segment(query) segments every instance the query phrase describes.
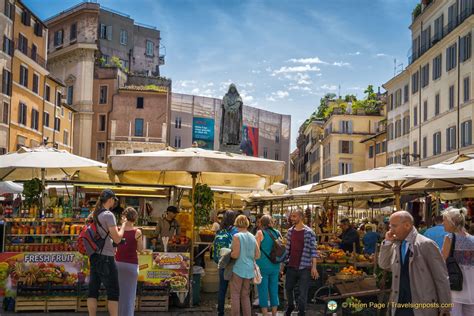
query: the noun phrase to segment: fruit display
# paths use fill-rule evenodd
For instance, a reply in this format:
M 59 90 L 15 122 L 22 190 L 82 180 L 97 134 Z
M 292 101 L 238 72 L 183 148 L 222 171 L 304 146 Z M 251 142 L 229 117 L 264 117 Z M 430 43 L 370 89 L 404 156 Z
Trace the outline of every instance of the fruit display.
M 66 272 L 65 266 L 52 263 L 29 263 L 15 262 L 10 265 L 11 272 L 10 275 L 13 283 L 21 283 L 28 286 L 39 285 L 50 282 L 51 283 L 66 285 L 73 285 L 77 283 L 78 279 L 78 274 Z
M 72 244 L 64 243 L 53 243 L 51 244 L 25 244 L 5 245 L 5 252 L 55 252 L 72 251 L 76 250 Z
M 361 275 L 364 273 L 360 270 L 358 270 L 353 266 L 349 266 L 344 268 L 340 271 L 341 274 L 352 275 Z
M 347 262 L 349 258 L 343 250 L 335 249 L 330 251 L 329 255 L 325 261 L 328 263 L 335 263 L 333 262 L 342 263 L 347 263 Z

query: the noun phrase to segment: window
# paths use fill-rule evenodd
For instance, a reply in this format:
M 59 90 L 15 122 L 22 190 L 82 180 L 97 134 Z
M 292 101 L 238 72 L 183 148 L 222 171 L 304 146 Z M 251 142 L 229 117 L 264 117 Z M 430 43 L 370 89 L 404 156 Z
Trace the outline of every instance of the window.
M 64 107 L 62 107 L 60 108 L 61 116 L 62 117 L 64 117 Z
M 72 121 L 72 118 L 73 114 L 71 110 L 68 114 L 68 117 L 69 121 Z
M 7 54 L 8 55 L 12 56 L 13 54 L 13 44 L 12 40 L 7 37 L 4 34 L 3 41 L 3 52 Z
M 18 44 L 18 48 L 23 54 L 28 55 L 28 39 L 24 36 L 21 34 L 19 34 L 19 36 L 18 40 L 19 40 Z
M 454 97 L 455 97 L 454 90 L 454 85 L 453 85 L 449 87 L 449 109 L 453 109 L 455 105 L 454 102 L 455 104 Z
M 35 130 L 38 130 L 39 128 L 39 113 L 36 109 L 32 109 L 31 114 L 31 128 Z
M 24 86 L 24 87 L 28 87 L 28 69 L 25 67 L 21 65 L 20 68 L 20 84 Z
M 69 138 L 69 134 L 68 131 L 64 130 L 63 133 L 63 144 L 67 146 L 69 142 L 68 143 Z
M 177 148 L 180 148 L 181 146 L 181 136 L 175 136 L 175 146 L 173 147 Z
M 43 126 L 49 127 L 49 119 L 50 117 L 48 112 L 44 112 L 43 115 Z
M 125 154 L 125 150 L 119 149 L 116 150 L 116 155 L 120 155 Z
M 442 56 L 440 53 L 438 56 L 433 59 L 433 70 L 432 77 L 433 75 L 433 80 L 435 80 L 441 77 L 442 71 Z
M 49 85 L 46 85 L 45 88 L 45 97 L 46 101 L 50 101 L 50 94 L 51 90 Z
M 369 158 L 373 158 L 374 154 L 374 148 L 372 144 L 370 147 L 369 145 Z
M 127 45 L 128 41 L 128 32 L 125 30 L 121 30 L 120 37 L 120 44 L 125 45 Z
M 376 143 L 375 149 L 375 153 L 376 155 L 381 153 L 381 143 Z
M 180 129 L 181 129 L 181 125 L 182 121 L 181 117 L 176 117 L 175 120 L 175 128 Z
M 423 120 L 425 123 L 428 119 L 428 103 L 425 99 L 423 106 Z
M 434 27 L 434 38 L 433 42 L 436 42 L 442 39 L 443 35 L 444 19 L 444 15 L 442 14 L 435 20 Z
M 429 83 L 429 63 L 428 63 L 422 67 L 421 80 L 421 86 L 422 88 L 426 87 Z
M 387 151 L 387 145 L 386 141 L 383 141 L 382 144 L 382 153 L 383 153 Z
M 100 161 L 105 161 L 105 142 L 98 142 L 97 145 L 97 160 Z
M 266 158 L 268 157 L 268 149 L 269 148 L 265 147 L 263 149 L 263 157 Z
M 33 44 L 32 43 L 31 54 L 31 59 L 34 59 L 32 60 L 37 61 L 37 46 Z
M 144 107 L 144 98 L 142 97 L 137 97 L 137 106 L 135 106 L 139 109 L 143 109 Z
M 143 132 L 144 120 L 142 119 L 137 118 L 136 120 L 135 118 L 135 133 L 134 135 L 138 137 L 143 137 Z
M 154 45 L 152 41 L 147 40 L 146 43 L 146 55 L 149 56 L 153 56 L 154 54 Z
M 3 94 L 11 96 L 12 78 L 11 73 L 7 70 L 4 68 L 3 67 L 2 82 L 2 92 Z
M 472 120 L 468 120 L 470 121 L 463 122 L 461 125 L 461 147 L 465 147 L 471 145 L 472 143 Z
M 465 77 L 463 81 L 463 97 L 464 102 L 468 102 L 470 99 L 470 77 Z
M 471 48 L 472 44 L 471 39 L 471 34 L 470 32 L 465 36 L 460 38 L 460 61 L 463 62 L 471 58 Z
M 387 127 L 387 138 L 388 140 L 392 140 L 393 138 L 393 124 L 388 124 Z
M 39 92 L 39 76 L 37 74 L 33 74 L 33 84 L 32 91 L 38 94 Z
M 346 141 L 340 140 L 339 143 L 339 153 L 350 154 L 354 153 L 353 152 L 353 142 L 351 141 Z
M 15 10 L 15 6 L 7 0 L 5 2 L 5 8 L 4 13 L 5 11 L 5 16 L 9 18 L 11 21 L 13 18 L 13 17 Z
M 395 107 L 397 107 L 401 106 L 402 96 L 401 91 L 402 93 L 401 89 L 397 89 L 399 90 L 396 90 L 395 95 Z
M 61 92 L 58 91 L 56 97 L 56 105 L 59 107 L 63 106 L 62 105 L 62 96 Z
M 424 159 L 427 158 L 427 137 L 423 137 L 423 151 L 422 155 Z
M 413 125 L 415 128 L 418 124 L 418 111 L 417 106 L 415 106 L 413 112 L 413 116 L 414 122 L 413 120 Z
M 419 86 L 419 73 L 417 70 L 412 76 L 412 94 L 414 94 L 418 92 Z
M 277 129 L 275 136 L 275 143 L 278 143 L 276 144 L 280 143 L 280 135 L 278 130 Z
M 57 31 L 54 34 L 54 45 L 55 47 L 59 47 L 59 46 L 63 45 L 63 38 L 64 32 L 62 29 Z
M 56 117 L 55 116 L 54 125 L 54 130 L 56 131 L 60 131 L 60 127 L 61 123 L 60 118 Z
M 403 135 L 405 135 L 409 134 L 410 128 L 410 116 L 405 116 L 403 119 Z
M 394 106 L 394 101 L 393 94 L 390 94 L 389 97 L 389 101 L 388 99 L 389 105 L 389 110 L 393 110 Z
M 102 132 L 106 131 L 106 115 L 99 115 L 98 129 L 101 133 Z
M 455 43 L 446 49 L 446 71 L 449 71 L 456 67 L 457 59 L 457 44 Z
M 409 84 L 406 84 L 404 87 L 404 103 L 407 103 L 409 100 Z
M 70 35 L 69 39 L 71 43 L 72 42 L 76 40 L 77 38 L 77 23 L 73 23 L 70 27 Z
M 35 22 L 34 29 L 34 34 L 39 37 L 42 37 L 43 33 L 43 27 L 41 23 L 39 22 Z
M 438 132 L 433 134 L 433 155 L 437 155 L 441 153 L 441 132 Z
M 275 160 L 279 160 L 279 151 L 277 150 L 275 150 Z
M 19 113 L 18 120 L 19 124 L 26 125 L 27 123 L 27 107 L 25 104 L 20 102 L 19 106 L 19 110 L 18 115 Z
M 68 105 L 72 105 L 73 103 L 73 97 L 74 87 L 72 85 L 67 87 L 67 103 Z
M 421 53 L 423 53 L 428 50 L 431 46 L 431 25 L 430 25 L 424 30 L 422 30 L 421 35 Z
M 456 149 L 456 127 L 453 126 L 446 129 L 446 150 L 449 151 Z M 439 151 L 438 153 L 440 153 Z
M 352 121 L 340 121 L 340 133 L 343 133 L 352 134 Z
M 449 32 L 455 28 L 457 23 L 458 13 L 457 15 L 458 9 L 457 2 L 456 2 L 448 8 L 448 32 Z
M 416 156 L 418 156 L 417 151 L 418 153 L 418 145 L 417 141 L 414 141 L 413 144 L 413 152 L 412 150 L 413 155 L 413 159 L 416 161 L 418 157 Z
M 140 150 L 135 150 L 134 148 L 133 153 L 141 153 L 144 151 Z
M 435 116 L 439 115 L 440 111 L 440 97 L 439 93 L 435 95 Z
M 100 24 L 100 35 L 99 33 L 100 39 L 103 39 L 112 40 L 112 26 L 108 26 L 104 24 Z
M 31 14 L 27 10 L 23 10 L 21 14 L 21 22 L 26 26 L 31 26 Z
M 108 86 L 100 86 L 99 103 L 100 104 L 106 104 L 107 102 Z
M 3 105 L 2 122 L 2 123 L 7 124 L 9 123 L 9 104 L 6 102 L 4 102 Z
M 395 138 L 397 138 L 401 136 L 401 131 L 402 131 L 401 127 L 402 123 L 401 120 L 397 120 L 395 123 Z
M 352 173 L 352 163 L 343 162 L 339 162 L 339 175 L 343 175 Z

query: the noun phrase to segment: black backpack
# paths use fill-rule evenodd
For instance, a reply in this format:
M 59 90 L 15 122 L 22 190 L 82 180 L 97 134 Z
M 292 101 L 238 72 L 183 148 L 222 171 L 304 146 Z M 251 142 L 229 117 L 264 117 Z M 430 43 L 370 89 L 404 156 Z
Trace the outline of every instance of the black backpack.
M 463 283 L 463 276 L 462 271 L 459 266 L 459 265 L 453 255 L 454 253 L 455 244 L 456 240 L 456 236 L 453 232 L 453 236 L 451 248 L 449 256 L 446 260 L 446 264 L 448 272 L 449 277 L 449 281 L 451 290 L 456 291 L 462 291 Z
M 275 264 L 280 263 L 284 260 L 284 256 L 286 252 L 286 248 L 281 239 L 279 235 L 278 234 L 278 238 L 275 238 L 271 230 L 267 229 L 266 230 L 267 234 L 269 235 L 273 242 L 270 254 L 268 255 L 265 251 L 261 250 L 270 261 Z

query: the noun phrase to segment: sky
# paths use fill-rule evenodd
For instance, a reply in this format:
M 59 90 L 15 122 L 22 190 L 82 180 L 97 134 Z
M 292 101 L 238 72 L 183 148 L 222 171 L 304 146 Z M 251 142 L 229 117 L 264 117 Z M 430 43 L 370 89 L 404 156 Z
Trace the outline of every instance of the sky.
M 161 75 L 172 79 L 174 92 L 222 98 L 231 82 L 235 83 L 246 105 L 292 116 L 291 149 L 295 148 L 296 136 L 300 126 L 318 106 L 320 98 L 327 93 L 354 94 L 359 98 L 363 98 L 365 89 L 370 83 L 377 89 L 394 76 L 395 71 L 400 71 L 407 66 L 407 56 L 411 41 L 409 26 L 411 22 L 411 12 L 420 0 L 98 0 L 101 5 L 129 15 L 137 22 L 155 26 L 161 31 L 162 44 L 166 62 L 161 68 Z M 80 2 L 80 0 L 23 0 L 40 18 L 45 19 Z

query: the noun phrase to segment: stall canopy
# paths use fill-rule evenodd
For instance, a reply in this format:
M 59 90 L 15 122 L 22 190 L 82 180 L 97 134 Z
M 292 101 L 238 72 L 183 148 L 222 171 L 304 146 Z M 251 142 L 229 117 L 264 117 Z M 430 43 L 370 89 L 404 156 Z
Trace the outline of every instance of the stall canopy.
M 11 181 L 3 181 L 5 182 L 0 182 L 0 195 L 3 194 L 17 194 L 22 193 L 23 189 L 23 187 L 21 184 L 15 183 Z
M 0 181 L 11 180 L 19 181 L 22 180 L 29 180 L 33 178 L 43 178 L 48 181 L 53 180 L 64 180 L 79 179 L 82 181 L 87 181 L 91 179 L 106 179 L 106 165 L 102 163 L 89 159 L 74 155 L 69 152 L 48 147 L 28 148 L 23 147 L 16 152 L 0 156 Z
M 168 148 L 160 151 L 113 156 L 109 157 L 109 172 L 112 176 L 116 175 L 121 183 L 168 185 L 187 185 L 192 186 L 192 173 L 197 174 L 198 181 L 212 187 L 229 188 L 246 188 L 250 190 L 261 190 L 282 179 L 284 174 L 284 162 L 271 160 L 197 148 L 178 149 Z
M 461 186 L 469 184 L 474 184 L 474 171 L 469 171 L 436 169 L 424 167 L 416 167 L 397 164 L 393 164 L 388 166 L 325 179 L 311 189 L 311 192 L 332 193 L 361 192 L 372 191 L 376 192 L 391 191 L 395 197 L 395 208 L 400 211 L 400 196 L 404 191 L 423 190 L 455 189 Z
M 433 165 L 430 166 L 430 168 L 441 169 L 462 170 L 462 169 L 469 170 L 474 170 L 474 153 L 467 153 L 465 154 L 460 154 L 450 158 L 440 163 Z

